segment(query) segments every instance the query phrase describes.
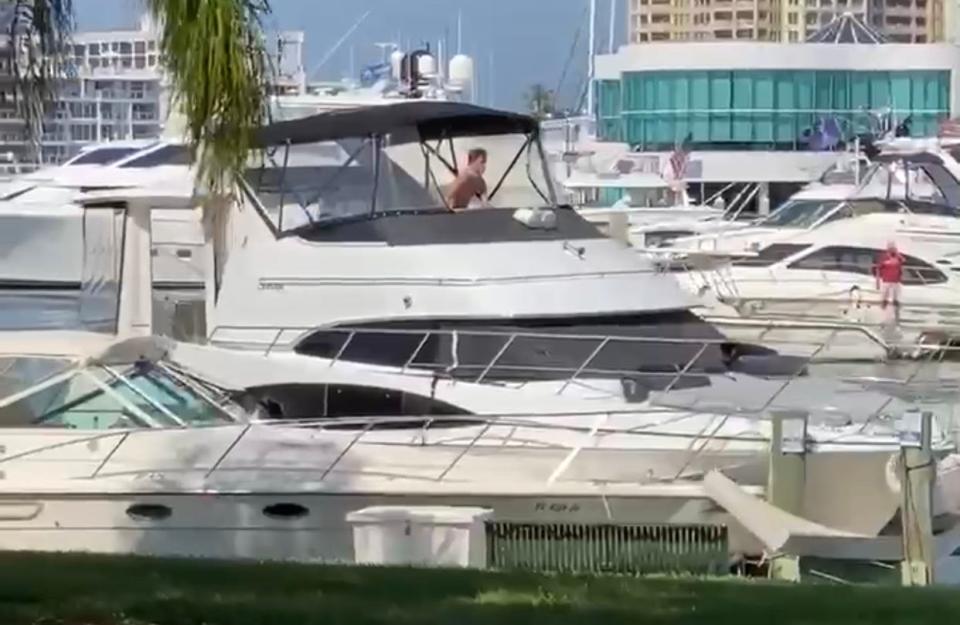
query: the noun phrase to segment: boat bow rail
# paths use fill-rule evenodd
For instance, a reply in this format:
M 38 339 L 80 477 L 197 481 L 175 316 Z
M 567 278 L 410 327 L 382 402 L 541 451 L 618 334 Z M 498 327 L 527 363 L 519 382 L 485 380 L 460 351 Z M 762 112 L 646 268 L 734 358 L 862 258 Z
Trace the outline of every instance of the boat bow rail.
M 500 466 L 506 476 L 516 470 L 518 480 L 528 488 L 536 481 L 541 488 L 575 482 L 602 488 L 683 484 L 703 478 L 708 467 L 718 463 L 735 471 L 757 460 L 756 451 L 769 443 L 769 433 L 759 426 L 735 432 L 732 414 L 709 414 L 655 411 L 612 411 L 571 415 L 512 415 L 448 417 L 430 416 L 276 419 L 196 427 L 183 428 L 155 427 L 56 436 L 56 441 L 0 455 L 0 466 L 32 461 L 74 465 L 69 480 L 132 479 L 164 474 L 210 478 L 220 474 L 269 475 L 294 473 L 319 484 L 339 473 L 432 483 L 473 481 L 483 483 L 490 475 L 475 471 L 478 466 Z M 810 454 L 846 452 L 894 453 L 900 446 L 895 436 L 876 438 L 851 429 L 833 432 L 820 429 L 821 441 L 809 440 Z M 584 457 L 599 453 L 637 453 L 643 451 L 661 457 L 641 465 L 657 466 L 663 473 L 608 467 L 606 475 L 584 473 L 597 468 L 596 463 Z M 265 446 L 290 445 L 297 437 L 301 453 L 295 458 L 264 455 Z M 168 445 L 176 441 L 190 449 L 184 454 L 141 454 L 153 444 Z M 617 417 L 637 417 L 647 414 L 643 426 L 618 427 Z M 377 454 L 389 453 L 395 462 L 376 461 Z M 467 474 L 454 475 L 456 468 L 470 464 Z M 419 462 L 411 463 L 409 453 L 419 456 Z M 523 456 L 534 464 L 524 469 Z M 76 454 L 62 453 L 72 447 Z M 308 438 L 296 432 L 311 432 Z

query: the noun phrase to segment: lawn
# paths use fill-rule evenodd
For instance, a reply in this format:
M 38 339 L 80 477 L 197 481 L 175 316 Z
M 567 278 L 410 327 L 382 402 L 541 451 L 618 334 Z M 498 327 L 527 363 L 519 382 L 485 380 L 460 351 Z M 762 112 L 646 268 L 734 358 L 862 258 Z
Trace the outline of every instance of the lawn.
M 960 592 L 944 589 L 904 589 L 884 587 L 789 586 L 753 581 L 658 578 L 545 576 L 519 573 L 333 567 L 284 564 L 234 563 L 96 556 L 15 554 L 0 554 L 0 624 L 57 625 L 359 625 L 370 623 L 397 625 L 455 624 L 592 625 L 644 624 L 829 625 L 938 623 L 960 613 Z

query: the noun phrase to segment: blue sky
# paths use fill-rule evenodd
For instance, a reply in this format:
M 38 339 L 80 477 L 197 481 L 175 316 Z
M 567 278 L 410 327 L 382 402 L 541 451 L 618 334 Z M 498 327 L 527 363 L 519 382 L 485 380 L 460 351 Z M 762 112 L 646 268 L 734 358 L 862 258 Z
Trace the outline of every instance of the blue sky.
M 532 83 L 540 82 L 552 89 L 557 88 L 577 32 L 581 28 L 579 44 L 560 93 L 561 105 L 572 105 L 582 88 L 587 62 L 587 0 L 270 0 L 274 10 L 267 27 L 304 30 L 306 34 L 306 66 L 319 79 L 337 79 L 349 74 L 352 47 L 353 65 L 358 69 L 381 58 L 375 42 L 400 40 L 415 46 L 429 39 L 434 47 L 445 34 L 451 47 L 456 45 L 457 15 L 462 11 L 464 24 L 463 51 L 476 57 L 483 103 L 508 108 L 524 107 L 524 93 Z M 78 13 L 78 28 L 85 29 L 121 27 L 133 24 L 142 9 L 139 0 L 74 0 Z M 597 46 L 606 49 L 608 39 L 610 0 L 599 0 Z M 335 44 L 368 10 L 372 12 L 323 67 L 317 68 L 319 62 Z M 623 0 L 618 0 L 620 17 L 616 31 L 618 44 L 623 38 L 626 30 Z

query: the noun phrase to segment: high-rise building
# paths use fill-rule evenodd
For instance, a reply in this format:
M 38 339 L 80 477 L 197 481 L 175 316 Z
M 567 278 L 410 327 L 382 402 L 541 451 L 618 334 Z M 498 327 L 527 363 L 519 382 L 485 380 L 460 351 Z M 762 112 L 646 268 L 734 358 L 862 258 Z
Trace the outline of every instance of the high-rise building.
M 63 78 L 57 88 L 57 96 L 44 123 L 39 163 L 27 139 L 26 126 L 17 109 L 14 97 L 16 90 L 9 34 L 0 35 L 0 173 L 28 170 L 42 164 L 60 163 L 78 153 L 86 145 L 106 141 L 154 138 L 162 133 L 169 109 L 169 91 L 159 56 L 158 31 L 148 15 L 143 15 L 136 28 L 74 33 L 65 57 Z M 274 93 L 298 92 L 305 89 L 302 55 L 304 37 L 301 31 L 278 33 L 275 47 L 268 47 L 275 73 Z M 13 8 L 0 4 L 0 32 L 8 34 L 13 18 Z
M 159 136 L 166 118 L 168 98 L 158 53 L 158 34 L 151 20 L 145 15 L 136 29 L 86 32 L 74 34 L 66 69 L 66 78 L 60 88 L 51 118 L 44 125 L 43 160 L 47 163 L 57 163 L 76 154 L 83 146 L 91 143 L 121 139 L 143 139 Z
M 911 43 L 942 41 L 947 38 L 947 18 L 944 14 L 944 4 L 954 0 L 628 0 L 628 42 L 635 43 L 666 41 L 722 40 L 761 40 L 792 42 L 803 41 L 839 16 L 849 14 L 871 25 L 889 41 Z
M 945 3 L 953 0 L 871 0 L 870 23 L 892 42 L 911 43 L 919 43 L 941 41 L 945 40 L 944 17 L 943 12 Z

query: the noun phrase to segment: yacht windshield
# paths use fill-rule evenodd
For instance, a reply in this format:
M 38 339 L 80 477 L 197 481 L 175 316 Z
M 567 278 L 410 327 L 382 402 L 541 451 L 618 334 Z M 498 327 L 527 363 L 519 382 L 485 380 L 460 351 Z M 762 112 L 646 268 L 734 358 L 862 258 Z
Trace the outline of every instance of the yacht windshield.
M 66 166 L 79 165 L 110 165 L 130 156 L 144 149 L 143 147 L 103 147 L 91 149 L 82 153 L 65 163 Z
M 840 201 L 835 199 L 824 200 L 820 199 L 790 199 L 779 208 L 768 216 L 758 221 L 755 225 L 763 227 L 786 228 L 808 228 L 815 225 L 839 206 Z
M 940 163 L 925 155 L 901 157 L 891 156 L 889 162 L 885 162 L 872 170 L 865 180 L 860 196 L 868 194 L 878 197 L 886 197 L 890 199 L 901 199 L 916 200 L 935 204 L 957 206 L 960 202 L 960 182 Z
M 829 168 L 820 178 L 820 182 L 826 185 L 839 184 L 856 185 L 865 178 L 872 166 L 866 161 L 861 159 L 851 160 L 847 159 L 840 162 Z
M 118 428 L 184 427 L 229 423 L 233 420 L 225 408 L 214 403 L 187 378 L 155 363 L 144 361 L 121 367 L 97 365 L 67 368 L 64 361 L 35 359 L 15 359 L 20 375 L 1 379 L 9 385 L 0 389 L 0 427 L 50 427 L 97 430 Z

